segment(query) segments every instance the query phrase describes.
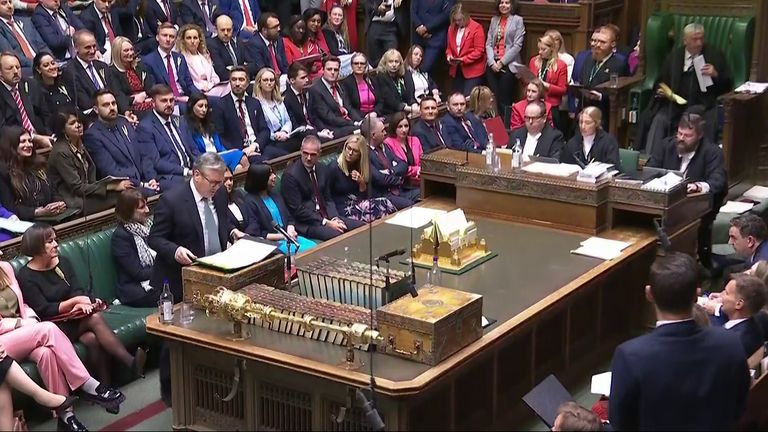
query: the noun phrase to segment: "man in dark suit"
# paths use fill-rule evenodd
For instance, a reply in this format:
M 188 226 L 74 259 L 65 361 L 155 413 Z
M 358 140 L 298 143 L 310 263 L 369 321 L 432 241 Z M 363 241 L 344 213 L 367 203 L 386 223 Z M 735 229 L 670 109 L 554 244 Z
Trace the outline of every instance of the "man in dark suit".
M 371 183 L 372 191 L 375 196 L 385 196 L 399 210 L 409 207 L 420 199 L 420 190 L 416 188 L 403 188 L 408 170 L 408 163 L 395 155 L 384 143 L 387 136 L 383 121 L 377 117 L 363 122 L 361 129 L 362 135 L 368 138 L 370 147 L 369 157 L 371 166 Z
M 180 24 L 194 24 L 200 27 L 205 32 L 207 37 L 212 37 L 216 36 L 216 27 L 214 23 L 215 16 L 221 13 L 217 0 L 182 0 L 179 6 L 180 18 Z
M 749 358 L 758 348 L 762 347 L 765 341 L 765 336 L 761 327 L 755 317 L 762 309 L 766 302 L 766 288 L 762 280 L 750 275 L 740 274 L 735 274 L 727 284 L 719 297 L 722 307 L 720 317 L 712 317 L 713 324 L 720 325 L 727 330 L 737 335 L 742 346 L 745 359 Z
M 337 210 L 331 195 L 328 182 L 329 174 L 327 166 L 318 163 L 320 152 L 320 141 L 316 136 L 310 135 L 302 140 L 301 153 L 301 163 L 294 162 L 286 169 L 281 181 L 281 193 L 287 206 L 295 221 L 296 230 L 302 235 L 311 239 L 328 240 L 356 228 L 363 226 L 362 222 L 340 216 Z
M 477 153 L 481 153 L 486 147 L 488 140 L 487 132 L 481 121 L 472 113 L 466 111 L 466 100 L 464 96 L 461 92 L 455 92 L 449 96 L 447 101 L 448 105 L 448 113 L 442 117 L 441 121 L 442 125 L 442 133 L 446 146 L 452 149 Z
M 192 174 L 192 166 L 199 153 L 189 130 L 184 127 L 185 123 L 179 124 L 179 118 L 173 115 L 175 100 L 174 96 L 170 88 L 163 84 L 156 84 L 150 91 L 154 107 L 153 111 L 142 119 L 136 131 L 138 145 L 143 156 L 149 158 L 152 162 L 158 183 L 164 192 L 181 183 Z
M 362 114 L 351 105 L 346 94 L 338 84 L 340 61 L 338 57 L 328 56 L 323 59 L 323 76 L 315 80 L 310 88 L 308 101 L 310 122 L 319 130 L 327 129 L 332 132 L 332 138 L 341 137 L 351 134 L 362 124 Z
M 411 10 L 412 25 L 414 29 L 413 36 L 413 43 L 424 47 L 424 56 L 421 65 L 421 70 L 431 72 L 435 61 L 443 56 L 445 51 L 447 38 L 447 32 L 450 22 L 450 12 L 456 2 L 455 0 L 434 0 L 430 1 L 417 1 L 412 3 Z
M 221 80 L 228 80 L 232 67 L 244 64 L 244 57 L 242 43 L 233 38 L 232 19 L 225 15 L 219 15 L 215 21 L 217 32 L 217 36 L 209 39 L 207 44 L 215 71 Z
M 145 2 L 144 20 L 148 33 L 154 36 L 158 36 L 162 24 L 169 23 L 176 26 L 180 21 L 179 3 L 171 0 L 153 0 Z
M 698 254 L 702 264 L 708 269 L 712 267 L 711 254 L 711 235 L 712 225 L 727 192 L 728 186 L 722 151 L 720 148 L 704 139 L 704 118 L 697 114 L 688 113 L 683 115 L 678 125 L 676 137 L 670 137 L 665 140 L 656 148 L 645 166 L 681 171 L 685 173 L 685 179 L 688 193 L 709 193 L 712 198 L 712 210 L 701 219 L 698 238 Z
M 35 55 L 39 52 L 50 51 L 43 41 L 41 37 L 28 17 L 14 16 L 14 6 L 12 0 L 0 0 L 0 52 L 5 51 L 13 52 L 19 58 L 22 69 L 22 75 L 27 77 L 32 75 L 32 61 Z
M 561 151 L 565 145 L 564 139 L 562 133 L 558 130 L 550 126 L 546 120 L 546 108 L 544 103 L 540 101 L 535 101 L 527 105 L 525 112 L 525 125 L 512 131 L 509 136 L 508 149 L 514 149 L 516 142 L 519 142 L 522 150 L 522 160 L 525 162 L 530 161 L 530 155 L 554 158 L 559 160 Z
M 716 138 L 718 97 L 732 89 L 733 81 L 725 55 L 715 46 L 704 43 L 704 27 L 697 23 L 690 23 L 683 29 L 683 46 L 674 48 L 666 57 L 656 83 L 657 93 L 659 84 L 664 83 L 674 92 L 687 101 L 686 105 L 679 105 L 664 97 L 655 97 L 649 107 L 644 119 L 649 127 L 640 128 L 647 133 L 647 138 L 639 140 L 649 154 L 653 152 L 653 148 L 670 133 L 670 126 L 674 125 L 687 108 L 701 104 L 705 110 L 703 114 L 706 121 L 706 138 L 713 143 Z M 706 62 L 701 71 L 702 75 L 711 77 L 713 84 L 702 91 L 699 85 L 693 62 L 701 55 Z
M 22 127 L 30 133 L 36 148 L 50 148 L 53 143 L 52 137 L 48 136 L 48 130 L 42 119 L 48 116 L 47 107 L 43 100 L 43 96 L 35 81 L 22 79 L 20 62 L 14 53 L 2 52 L 0 56 L 0 108 L 0 127 L 13 125 Z
M 437 101 L 431 96 L 425 96 L 419 101 L 420 113 L 420 117 L 414 124 L 412 130 L 412 134 L 418 138 L 422 146 L 423 152 L 428 153 L 446 147 L 441 123 L 438 118 L 439 110 Z
M 220 0 L 221 13 L 222 13 L 232 18 L 234 26 L 234 34 L 243 40 L 248 40 L 253 36 L 257 30 L 256 25 L 260 17 L 261 12 L 258 0 Z M 245 9 L 242 8 L 245 3 Z
M 195 161 L 191 180 L 170 191 L 164 191 L 154 211 L 154 221 L 147 240 L 149 247 L 157 253 L 153 266 L 150 284 L 154 289 L 162 289 L 164 281 L 167 281 L 176 302 L 181 301 L 183 296 L 181 275 L 182 267 L 190 265 L 198 258 L 215 254 L 226 249 L 228 240 L 242 238 L 244 234 L 232 226 L 228 217 L 228 204 L 226 191 L 222 187 L 227 166 L 218 154 L 210 152 L 204 154 Z M 162 398 L 168 405 L 171 397 L 170 360 L 168 347 L 164 345 L 160 357 L 160 381 Z
M 95 96 L 95 107 L 97 118 L 85 132 L 83 139 L 85 145 L 94 162 L 99 178 L 107 176 L 122 177 L 127 177 L 137 188 L 141 187 L 144 195 L 153 195 L 160 191 L 160 186 L 156 179 L 156 174 L 151 159 L 142 154 L 138 147 L 134 128 L 125 117 L 118 116 L 117 100 L 110 89 L 100 89 Z
M 72 57 L 73 49 L 72 37 L 76 31 L 84 28 L 83 24 L 80 20 L 71 10 L 66 4 L 61 4 L 61 0 L 41 0 L 34 12 L 32 16 L 32 21 L 43 41 L 49 48 L 54 56 L 58 60 L 63 61 Z
M 126 8 L 117 7 L 113 8 L 114 0 L 94 0 L 92 4 L 85 9 L 80 14 L 80 18 L 84 25 L 94 36 L 99 50 L 102 54 L 111 49 L 111 42 L 118 36 L 124 34 L 121 25 L 121 14 L 127 14 L 131 15 L 136 11 L 130 11 Z
M 729 239 L 728 243 L 734 248 L 736 255 L 746 260 L 741 270 L 751 267 L 758 262 L 762 260 L 768 260 L 768 229 L 762 217 L 754 214 L 744 214 L 731 219 L 729 231 Z
M 625 342 L 616 349 L 613 358 L 609 413 L 613 430 L 732 430 L 745 409 L 750 380 L 743 350 L 738 340 L 722 329 L 714 327 L 700 327 L 692 320 L 692 309 L 695 302 L 698 284 L 698 271 L 695 261 L 688 255 L 677 252 L 668 252 L 665 256 L 657 258 L 651 268 L 649 282 L 645 290 L 646 298 L 655 305 L 657 320 L 656 329 L 650 333 Z
M 286 89 L 282 94 L 291 122 L 294 127 L 309 125 L 307 97 L 308 93 L 307 88 L 310 84 L 308 67 L 299 62 L 295 62 L 290 65 L 288 72 L 288 85 Z
M 223 142 L 230 148 L 242 149 L 252 163 L 257 163 L 287 154 L 275 146 L 268 146 L 270 131 L 266 123 L 260 102 L 246 92 L 249 84 L 247 71 L 241 65 L 233 68 L 230 74 L 230 82 L 231 92 L 217 100 L 218 109 L 214 109 L 214 120 Z
M 280 22 L 276 14 L 269 12 L 265 12 L 259 19 L 259 29 L 258 33 L 244 44 L 244 58 L 248 65 L 248 71 L 250 76 L 254 76 L 261 69 L 265 67 L 273 68 L 278 76 L 288 72 L 288 63 L 282 39 L 280 35 Z
M 366 19 L 365 24 L 366 44 L 371 64 L 377 65 L 385 52 L 390 49 L 397 49 L 399 37 L 405 34 L 407 29 L 405 25 L 405 8 L 399 1 L 393 0 L 365 0 L 365 7 Z
M 591 90 L 580 94 L 578 111 L 587 106 L 598 106 L 603 113 L 603 128 L 607 130 L 609 122 L 608 115 L 610 111 L 608 96 L 594 89 L 597 85 L 604 83 L 610 80 L 611 73 L 621 76 L 629 75 L 627 62 L 621 60 L 614 52 L 617 40 L 616 27 L 611 25 L 607 25 L 599 28 L 594 31 L 591 38 L 591 44 L 592 56 L 586 60 L 580 70 L 574 70 L 574 81 L 578 81 L 581 85 Z
M 163 23 L 158 28 L 157 38 L 158 44 L 158 49 L 151 52 L 142 59 L 148 70 L 153 76 L 156 83 L 163 83 L 170 87 L 177 102 L 186 103 L 189 96 L 194 93 L 200 93 L 200 90 L 196 88 L 192 79 L 184 56 L 176 52 L 172 51 L 176 40 L 177 32 L 176 28 L 170 23 Z
M 112 81 L 112 77 L 108 72 L 108 65 L 96 59 L 97 47 L 97 40 L 89 30 L 78 30 L 73 37 L 76 50 L 76 57 L 69 61 L 61 73 L 62 81 L 69 95 L 73 95 L 72 99 L 83 114 L 92 119 L 96 117 L 93 112 L 94 106 L 94 96 L 98 90 L 106 88 L 117 88 Z M 116 94 L 119 112 L 131 115 L 128 108 L 130 103 L 129 98 L 122 93 Z

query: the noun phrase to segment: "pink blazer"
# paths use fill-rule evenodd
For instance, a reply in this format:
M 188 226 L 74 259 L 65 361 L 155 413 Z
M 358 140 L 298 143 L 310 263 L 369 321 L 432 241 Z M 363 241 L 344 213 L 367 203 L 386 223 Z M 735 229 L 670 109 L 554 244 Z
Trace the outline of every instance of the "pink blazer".
M 20 318 L 24 319 L 29 318 L 38 318 L 37 314 L 24 302 L 23 296 L 16 279 L 13 268 L 9 263 L 0 260 L 0 270 L 4 271 L 10 282 L 10 287 L 16 295 L 18 300 L 20 314 Z M 0 334 L 4 334 L 15 329 L 16 319 L 0 318 Z
M 417 137 L 409 135 L 407 138 L 412 150 L 415 165 L 409 165 L 406 177 L 415 183 L 419 183 L 420 165 L 420 159 L 423 152 L 422 146 L 419 139 Z M 407 159 L 405 151 L 400 144 L 398 138 L 394 137 L 389 137 L 385 139 L 385 144 L 396 156 L 404 161 L 407 161 Z

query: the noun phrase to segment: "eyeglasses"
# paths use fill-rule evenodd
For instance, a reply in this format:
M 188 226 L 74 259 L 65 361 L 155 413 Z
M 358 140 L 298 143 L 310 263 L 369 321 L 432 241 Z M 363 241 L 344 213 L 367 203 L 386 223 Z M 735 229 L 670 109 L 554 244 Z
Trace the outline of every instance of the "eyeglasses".
M 213 187 L 218 187 L 222 185 L 223 183 L 223 181 L 211 181 L 203 172 L 198 170 L 197 172 Z
M 359 66 L 365 66 L 366 64 L 366 62 L 352 62 L 352 65 Z

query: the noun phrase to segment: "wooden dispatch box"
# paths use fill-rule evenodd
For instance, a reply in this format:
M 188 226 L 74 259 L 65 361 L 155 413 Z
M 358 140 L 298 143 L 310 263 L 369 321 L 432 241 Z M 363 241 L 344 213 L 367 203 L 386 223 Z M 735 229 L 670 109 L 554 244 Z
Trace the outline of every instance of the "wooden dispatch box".
M 217 287 L 222 286 L 230 290 L 236 291 L 245 286 L 254 283 L 258 283 L 285 290 L 284 271 L 285 256 L 281 255 L 276 255 L 257 263 L 234 272 L 226 272 L 213 268 L 200 265 L 187 266 L 182 268 L 183 296 L 185 301 L 191 301 L 193 293 L 198 290 L 201 295 L 212 294 Z
M 377 346 L 380 351 L 434 366 L 482 336 L 481 318 L 482 314 L 482 295 L 436 286 L 426 285 L 418 291 L 419 295 L 415 298 L 407 295 L 377 309 L 376 314 L 378 329 L 384 340 Z

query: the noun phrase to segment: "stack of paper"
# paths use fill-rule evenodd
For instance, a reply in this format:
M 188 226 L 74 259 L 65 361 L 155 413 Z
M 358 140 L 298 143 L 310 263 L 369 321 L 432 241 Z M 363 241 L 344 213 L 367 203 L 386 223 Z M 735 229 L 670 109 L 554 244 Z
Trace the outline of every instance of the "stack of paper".
M 398 213 L 385 221 L 385 223 L 402 226 L 409 228 L 420 228 L 432 222 L 434 218 L 447 212 L 443 210 L 432 209 L 425 207 L 411 207 L 411 208 Z
M 759 94 L 765 92 L 768 87 L 768 83 L 761 83 L 748 81 L 738 87 L 734 90 L 735 92 L 742 93 Z
M 740 214 L 750 210 L 754 207 L 754 203 L 749 202 L 731 201 L 727 201 L 727 203 L 720 208 L 720 212 L 725 213 L 735 213 Z
M 600 180 L 609 176 L 609 169 L 613 166 L 612 164 L 597 162 L 592 162 L 583 169 L 578 172 L 577 181 L 592 183 L 596 183 L 599 179 Z
M 681 177 L 671 172 L 670 172 L 662 177 L 654 179 L 642 186 L 642 189 L 658 192 L 667 192 L 676 186 L 682 181 Z
M 631 245 L 631 243 L 597 237 L 592 237 L 580 243 L 580 248 L 571 251 L 571 253 L 607 260 L 613 259 L 621 255 L 622 251 Z
M 751 200 L 760 202 L 768 199 L 768 187 L 760 186 L 756 185 L 751 188 L 744 193 L 743 197 Z
M 224 270 L 236 270 L 256 263 L 262 260 L 268 256 L 276 249 L 275 245 L 268 244 L 246 239 L 241 239 L 236 242 L 226 250 L 213 255 L 196 259 L 198 263 Z
M 521 168 L 526 172 L 549 175 L 560 177 L 569 177 L 579 172 L 580 168 L 578 165 L 566 164 L 555 164 L 538 162 L 534 162 Z
M 591 383 L 591 393 L 594 394 L 601 395 L 610 396 L 611 383 L 612 377 L 612 373 L 611 371 L 603 373 L 597 374 L 592 376 Z

